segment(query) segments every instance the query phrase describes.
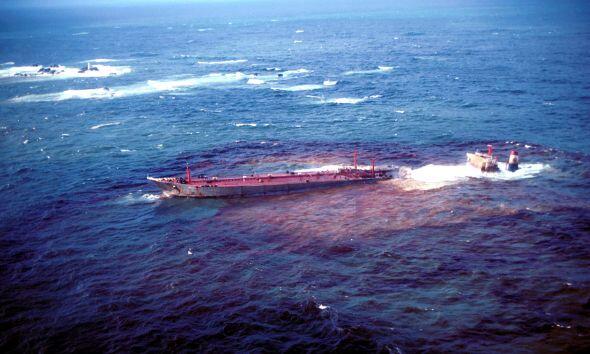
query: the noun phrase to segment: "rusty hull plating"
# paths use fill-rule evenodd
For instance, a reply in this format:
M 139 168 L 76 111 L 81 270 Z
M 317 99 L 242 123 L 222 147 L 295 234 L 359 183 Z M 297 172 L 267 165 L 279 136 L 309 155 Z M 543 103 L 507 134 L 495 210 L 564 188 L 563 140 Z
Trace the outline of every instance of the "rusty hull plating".
M 221 178 L 216 177 L 204 178 L 192 178 L 188 164 L 186 170 L 186 177 L 167 177 L 161 178 L 147 177 L 150 181 L 154 182 L 164 193 L 171 196 L 205 198 L 234 197 L 286 194 L 316 189 L 329 188 L 348 185 L 374 183 L 378 181 L 391 178 L 389 169 L 375 167 L 375 160 L 371 160 L 371 169 L 359 169 L 357 165 L 357 154 L 355 150 L 353 167 L 343 167 L 335 171 L 324 171 L 312 173 L 303 173 L 291 172 L 276 174 L 262 174 L 239 177 Z

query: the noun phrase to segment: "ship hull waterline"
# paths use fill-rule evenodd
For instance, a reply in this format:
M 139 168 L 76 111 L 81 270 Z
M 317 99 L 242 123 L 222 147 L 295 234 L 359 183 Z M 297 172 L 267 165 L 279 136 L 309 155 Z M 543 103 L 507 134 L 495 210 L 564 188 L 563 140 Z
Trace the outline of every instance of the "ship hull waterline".
M 382 177 L 377 177 L 373 178 L 369 178 L 329 181 L 311 181 L 304 183 L 270 184 L 225 186 L 221 187 L 213 185 L 196 185 L 166 181 L 162 181 L 156 178 L 148 178 L 168 196 L 192 198 L 223 198 L 242 197 L 259 196 L 282 195 L 323 189 L 327 189 L 362 184 L 372 184 L 387 179 Z

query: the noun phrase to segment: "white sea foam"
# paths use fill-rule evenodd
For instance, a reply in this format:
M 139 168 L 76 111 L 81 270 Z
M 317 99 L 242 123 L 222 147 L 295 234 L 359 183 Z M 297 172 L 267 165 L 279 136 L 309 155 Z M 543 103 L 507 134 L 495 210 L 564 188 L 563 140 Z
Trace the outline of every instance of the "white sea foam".
M 260 79 L 254 78 L 250 78 L 249 80 L 248 78 L 247 84 L 254 85 L 260 85 L 265 83 L 265 81 Z
M 197 64 L 204 65 L 229 65 L 243 63 L 247 62 L 247 60 L 245 59 L 236 59 L 234 60 L 229 60 L 209 61 L 197 61 Z
M 135 193 L 129 193 L 129 194 L 119 199 L 116 203 L 129 205 L 138 204 L 150 204 L 155 203 L 161 200 L 163 196 L 159 194 L 155 194 L 147 193 L 139 195 Z
M 294 40 L 293 42 L 294 44 L 298 44 L 304 42 L 301 40 Z
M 484 179 L 506 181 L 533 178 L 544 170 L 550 168 L 550 166 L 542 163 L 526 164 L 520 164 L 519 169 L 513 172 L 507 171 L 505 164 L 499 164 L 500 171 L 496 172 L 483 172 L 467 163 L 458 165 L 438 165 L 430 164 L 416 169 L 406 168 L 400 168 L 400 178 L 410 183 L 403 183 L 405 189 L 418 189 L 425 190 L 434 189 L 463 182 L 472 179 Z
M 334 86 L 339 82 L 335 80 L 325 80 L 324 82 L 323 80 L 323 85 L 326 86 Z
M 304 85 L 286 86 L 271 87 L 272 90 L 283 91 L 288 91 L 293 92 L 304 91 L 317 90 L 322 89 L 325 87 L 323 85 L 313 84 L 302 84 Z
M 401 114 L 405 113 L 405 111 L 403 110 L 395 110 L 395 112 Z
M 84 89 L 80 90 L 67 90 L 62 92 L 46 94 L 34 94 L 16 97 L 8 101 L 13 103 L 34 102 L 43 102 L 60 101 L 74 99 L 109 99 L 171 91 L 190 88 L 229 84 L 246 80 L 248 77 L 240 72 L 226 74 L 214 73 L 203 76 L 172 80 L 148 80 L 147 82 L 109 88 Z
M 8 66 L 15 65 L 15 62 L 9 61 L 10 62 L 1 63 L 0 66 Z
M 363 102 L 364 102 L 368 99 L 367 97 L 359 98 L 348 98 L 344 97 L 342 98 L 336 98 L 328 99 L 324 101 L 325 103 L 334 104 L 357 104 Z
M 299 69 L 286 70 L 281 73 L 283 76 L 284 77 L 294 76 L 306 74 L 311 73 L 311 71 L 307 69 L 303 68 L 299 68 Z
M 375 95 L 365 96 L 361 98 L 350 97 L 346 97 L 330 98 L 327 99 L 323 97 L 313 96 L 307 96 L 309 97 L 317 99 L 319 104 L 357 104 L 376 99 L 383 97 L 379 94 Z
M 49 67 L 37 66 L 26 66 L 12 67 L 0 70 L 0 78 L 16 77 L 23 79 L 41 80 L 64 79 L 91 77 L 103 77 L 119 75 L 123 75 L 131 72 L 133 70 L 128 66 L 117 66 L 97 65 L 91 66 L 97 70 L 87 70 L 83 71 L 79 68 L 60 66 Z M 50 69 L 52 72 L 47 72 L 39 71 L 42 69 Z
M 200 28 L 196 30 L 199 32 L 211 31 L 214 29 L 212 28 Z
M 302 33 L 305 31 L 302 29 L 298 29 L 294 32 L 297 33 Z
M 249 126 L 250 127 L 256 127 L 257 125 L 257 123 L 235 123 L 234 125 L 237 127 Z
M 73 33 L 72 36 L 78 36 L 87 35 L 90 33 L 88 32 L 76 32 L 78 33 Z
M 110 123 L 105 123 L 92 126 L 90 129 L 94 130 L 105 127 L 110 126 L 114 126 L 119 125 L 122 123 L 120 122 L 108 122 Z
M 393 70 L 393 67 L 387 66 L 378 66 L 378 68 L 376 69 L 362 70 L 357 70 L 347 71 L 342 74 L 346 75 L 355 75 L 368 74 L 385 73 L 389 72 Z

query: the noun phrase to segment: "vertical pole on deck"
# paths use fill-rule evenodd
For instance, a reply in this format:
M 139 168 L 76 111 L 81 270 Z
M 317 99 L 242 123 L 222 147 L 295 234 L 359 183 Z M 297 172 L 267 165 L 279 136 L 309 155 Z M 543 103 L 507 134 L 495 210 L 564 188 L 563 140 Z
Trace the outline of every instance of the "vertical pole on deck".
M 487 145 L 488 149 L 488 154 L 491 158 L 493 152 L 493 148 L 491 144 L 489 144 Z
M 372 178 L 376 177 L 375 176 L 375 159 L 372 159 L 371 162 L 371 168 Z
M 191 183 L 191 174 L 190 169 L 187 161 L 186 166 L 186 177 L 187 183 Z
M 354 169 L 357 170 L 357 165 L 358 153 L 356 148 L 355 147 L 354 152 L 353 159 Z

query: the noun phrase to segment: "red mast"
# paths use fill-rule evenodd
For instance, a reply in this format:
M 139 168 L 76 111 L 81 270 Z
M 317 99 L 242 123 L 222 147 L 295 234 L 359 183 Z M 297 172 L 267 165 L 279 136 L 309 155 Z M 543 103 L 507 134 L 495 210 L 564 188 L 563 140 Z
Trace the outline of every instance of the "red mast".
M 191 183 L 191 174 L 190 169 L 188 163 L 186 163 L 186 177 L 187 183 Z
M 491 144 L 489 144 L 487 145 L 488 149 L 488 154 L 491 158 L 493 152 L 493 148 Z
M 354 154 L 353 159 L 354 169 L 357 170 L 357 161 L 358 155 L 356 147 L 354 150 Z
M 375 176 L 375 159 L 372 159 L 371 162 L 371 172 L 373 179 Z

